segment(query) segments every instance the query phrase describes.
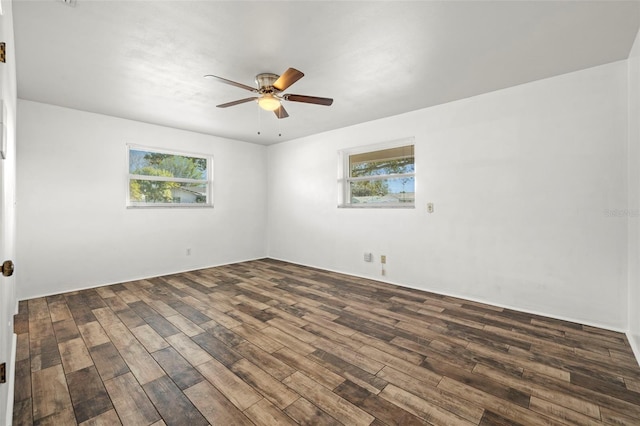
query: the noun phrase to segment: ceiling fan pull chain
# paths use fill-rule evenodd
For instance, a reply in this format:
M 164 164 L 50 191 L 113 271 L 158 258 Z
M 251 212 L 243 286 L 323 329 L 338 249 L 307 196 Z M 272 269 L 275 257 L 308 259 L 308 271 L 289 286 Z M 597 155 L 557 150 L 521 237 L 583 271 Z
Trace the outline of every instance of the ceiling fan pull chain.
M 262 116 L 261 112 L 261 108 L 259 108 L 257 109 L 258 115 L 258 130 L 257 134 L 260 135 L 261 133 L 261 116 Z

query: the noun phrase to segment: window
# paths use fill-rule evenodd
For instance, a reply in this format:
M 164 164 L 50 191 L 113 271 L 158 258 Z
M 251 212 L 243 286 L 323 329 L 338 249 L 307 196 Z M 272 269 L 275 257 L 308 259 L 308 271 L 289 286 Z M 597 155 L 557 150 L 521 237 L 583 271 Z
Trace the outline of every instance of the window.
M 128 150 L 128 162 L 129 172 L 128 176 L 127 207 L 184 207 L 212 206 L 211 183 L 212 158 L 208 156 L 155 150 L 129 145 Z
M 343 184 L 343 207 L 414 207 L 415 179 L 414 144 L 406 140 L 398 142 L 384 145 L 373 151 L 370 146 L 367 150 L 351 150 L 342 152 L 344 173 Z

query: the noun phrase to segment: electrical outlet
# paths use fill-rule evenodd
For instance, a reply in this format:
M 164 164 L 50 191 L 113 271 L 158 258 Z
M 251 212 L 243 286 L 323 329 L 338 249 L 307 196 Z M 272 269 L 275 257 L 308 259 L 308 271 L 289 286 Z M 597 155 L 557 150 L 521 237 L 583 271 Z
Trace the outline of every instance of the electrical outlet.
M 380 260 L 382 264 L 386 264 L 386 255 L 381 255 Z
M 427 205 L 427 209 L 428 213 L 433 213 L 434 211 L 434 204 L 432 203 L 428 203 Z
M 186 255 L 189 256 L 191 255 L 191 248 L 187 248 L 186 251 Z

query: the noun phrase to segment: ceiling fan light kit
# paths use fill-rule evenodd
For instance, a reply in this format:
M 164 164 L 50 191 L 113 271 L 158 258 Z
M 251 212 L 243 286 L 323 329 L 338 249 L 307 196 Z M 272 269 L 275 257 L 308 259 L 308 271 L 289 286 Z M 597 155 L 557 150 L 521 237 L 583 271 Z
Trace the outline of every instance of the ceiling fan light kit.
M 267 111 L 274 111 L 281 107 L 280 99 L 271 94 L 265 94 L 257 100 L 259 106 L 263 109 Z
M 256 100 L 259 106 L 263 109 L 269 111 L 273 111 L 278 119 L 285 118 L 289 116 L 281 102 L 282 100 L 328 106 L 333 103 L 333 99 L 302 95 L 287 94 L 279 95 L 285 90 L 305 75 L 298 70 L 290 67 L 284 74 L 280 75 L 269 73 L 262 73 L 257 75 L 255 79 L 257 88 L 213 75 L 205 75 L 205 77 L 214 78 L 221 82 L 250 91 L 259 95 L 218 105 L 219 108 L 225 108 Z

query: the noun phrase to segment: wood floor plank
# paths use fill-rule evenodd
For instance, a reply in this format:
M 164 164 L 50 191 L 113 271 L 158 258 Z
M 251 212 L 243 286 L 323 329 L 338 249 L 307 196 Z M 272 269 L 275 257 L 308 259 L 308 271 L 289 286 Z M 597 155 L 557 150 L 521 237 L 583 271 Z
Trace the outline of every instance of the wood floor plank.
M 464 400 L 473 400 L 490 410 L 514 422 L 524 424 L 531 424 L 560 425 L 563 423 L 544 416 L 537 416 L 530 411 L 518 405 L 509 402 L 490 394 L 444 376 L 438 387 L 440 389 Z
M 50 335 L 39 339 L 30 340 L 30 346 L 31 370 L 35 371 L 47 368 L 61 363 L 61 357 L 58 345 L 54 335 Z
M 448 378 L 464 384 L 492 395 L 505 401 L 507 401 L 525 408 L 529 406 L 530 395 L 524 392 L 519 391 L 509 386 L 505 386 L 489 378 L 461 369 L 457 369 L 454 365 L 438 360 L 432 360 L 428 359 L 423 362 L 423 366 L 436 373 Z M 442 384 L 441 380 L 438 386 Z
M 311 344 L 315 346 L 319 344 L 323 344 L 325 348 L 329 347 L 333 344 L 339 344 L 354 351 L 356 351 L 364 345 L 360 342 L 353 339 L 349 336 L 345 336 L 336 332 L 333 330 L 324 326 L 319 325 L 315 323 L 310 323 L 302 328 L 304 330 L 310 332 L 316 336 Z M 356 332 L 355 329 L 353 335 Z
M 440 407 L 456 415 L 473 423 L 478 423 L 483 414 L 484 409 L 470 401 L 463 403 L 459 399 L 442 392 L 437 387 L 437 383 L 433 386 L 421 381 L 410 375 L 391 367 L 387 366 L 377 374 L 378 376 L 400 388 L 413 394 L 430 404 Z
M 73 410 L 70 396 L 63 368 L 61 364 L 33 372 L 32 377 L 33 399 L 33 420 L 37 421 L 60 412 L 69 410 Z
M 79 326 L 78 328 L 81 335 L 85 342 L 85 345 L 89 348 L 100 345 L 111 341 L 108 336 L 98 321 L 94 321 Z
M 212 356 L 228 368 L 242 358 L 238 353 L 224 343 L 208 333 L 202 333 L 193 337 L 192 340 Z
M 485 410 L 483 417 L 478 425 L 481 426 L 524 426 L 523 424 L 515 422 L 511 420 L 501 416 L 489 410 Z
M 281 360 L 295 370 L 292 370 L 291 374 L 297 370 L 303 372 L 309 377 L 331 390 L 341 384 L 345 379 L 332 371 L 288 348 L 282 348 L 272 355 Z
M 272 353 L 283 347 L 283 344 L 279 343 L 276 341 L 262 334 L 261 330 L 256 329 L 248 325 L 241 325 L 232 329 L 233 332 L 238 334 L 250 342 L 261 348 L 267 352 Z
M 185 359 L 172 347 L 169 347 L 152 353 L 153 358 L 157 361 L 167 374 L 176 384 L 181 389 L 186 389 L 204 380 L 201 374 Z
M 219 324 L 212 320 L 210 323 L 203 323 L 203 328 L 210 334 L 230 347 L 234 347 L 246 341 L 243 337 L 235 333 L 229 329 Z
M 554 418 L 559 421 L 566 423 L 585 425 L 599 425 L 601 422 L 585 415 L 543 399 L 532 397 L 528 408 L 531 410 L 545 415 Z
M 79 423 L 81 423 L 98 416 L 114 408 L 102 381 L 94 365 L 69 373 L 66 376 L 76 418 Z
M 115 409 L 110 410 L 105 412 L 84 422 L 80 423 L 80 426 L 107 426 L 122 425 Z
M 506 386 L 511 387 L 520 391 L 545 400 L 553 402 L 567 408 L 581 413 L 596 419 L 600 419 L 601 414 L 598 405 L 590 402 L 583 398 L 579 398 L 573 395 L 550 389 L 523 379 L 478 363 L 473 372 L 490 378 Z
M 218 323 L 223 326 L 229 329 L 233 329 L 235 327 L 239 326 L 243 323 L 235 319 L 224 313 L 224 311 L 219 310 L 212 306 L 212 307 L 206 310 L 205 314 L 210 317 Z
M 367 346 L 366 345 L 359 349 L 360 353 L 380 362 L 383 366 L 388 365 L 405 372 L 420 380 L 433 385 L 437 385 L 443 376 L 428 369 L 418 366 L 373 347 Z
M 629 416 L 604 407 L 601 407 L 601 416 L 603 422 L 608 425 L 617 425 L 619 426 L 632 425 L 637 422 L 638 418 Z
M 374 417 L 332 392 L 328 390 L 300 372 L 296 372 L 283 381 L 285 384 L 310 401 L 339 421 L 345 424 L 356 425 L 368 425 L 374 421 Z
M 167 426 L 182 426 L 186 424 L 193 426 L 204 426 L 209 425 L 207 421 L 197 409 L 168 376 L 164 376 L 142 385 L 148 396 L 162 417 Z
M 74 408 L 69 407 L 61 409 L 48 416 L 35 420 L 33 424 L 40 426 L 47 426 L 70 425 L 75 425 L 76 421 L 73 409 Z
M 284 411 L 299 424 L 302 426 L 339 426 L 341 423 L 313 404 L 304 398 L 301 397 L 293 403 L 287 407 Z
M 116 314 L 121 321 L 130 329 L 140 326 L 144 325 L 145 323 L 144 319 L 137 315 L 135 311 L 129 308 L 116 312 Z
M 380 398 L 384 399 L 397 406 L 432 424 L 465 425 L 469 426 L 475 424 L 458 416 L 451 412 L 438 406 L 430 404 L 426 401 L 390 383 L 380 394 Z
M 16 426 L 26 426 L 34 424 L 33 418 L 33 414 L 32 399 L 28 398 L 20 401 L 16 400 L 14 402 L 13 411 L 12 424 Z
M 424 357 L 417 353 L 380 340 L 358 332 L 351 336 L 352 338 L 367 345 L 378 349 L 391 355 L 409 362 L 416 365 L 420 365 L 424 359 Z
M 28 358 L 16 362 L 15 369 L 15 376 L 14 401 L 23 401 L 31 398 L 31 376 L 30 361 Z
M 129 308 L 131 308 L 140 318 L 144 318 L 159 314 L 155 310 L 144 301 L 139 299 L 138 301 L 128 304 Z M 134 291 L 134 294 L 139 297 L 140 297 L 138 292 Z
M 114 292 L 114 296 L 104 299 L 105 303 L 113 312 L 117 312 L 128 309 L 131 307 L 127 304 L 119 297 Z
M 127 373 L 104 382 L 107 391 L 112 401 L 120 420 L 124 426 L 128 426 L 149 425 L 161 419 L 159 414 L 145 392 L 136 380 L 132 373 Z
M 251 386 L 243 381 L 226 367 L 214 359 L 202 364 L 197 366 L 199 372 L 240 410 L 243 411 L 263 398 L 260 394 L 255 391 Z
M 187 336 L 181 333 L 167 337 L 166 339 L 171 345 L 174 348 L 186 359 L 194 366 L 196 367 L 213 359 L 213 357 Z
M 170 322 L 183 333 L 190 337 L 200 334 L 204 332 L 204 330 L 184 316 L 178 313 L 178 314 L 165 318 Z
M 62 361 L 66 374 L 78 370 L 85 368 L 93 365 L 93 361 L 86 346 L 81 338 L 77 338 L 62 342 L 58 344 Z
M 623 400 L 636 405 L 640 405 L 640 393 L 626 390 L 623 386 L 619 386 L 606 381 L 582 374 L 572 373 L 571 376 L 571 383 L 578 386 L 585 388 Z
M 328 369 L 376 394 L 380 392 L 387 384 L 386 381 L 358 367 L 331 353 L 320 350 L 316 350 L 311 354 L 308 357 Z
M 16 355 L 16 361 L 26 360 L 30 360 L 29 336 L 28 333 L 23 333 L 21 334 L 17 334 Z
M 267 352 L 249 342 L 246 341 L 234 347 L 236 352 L 278 380 L 282 380 L 286 377 L 292 374 L 295 370 L 273 354 Z
M 525 371 L 522 378 L 528 381 L 545 387 L 549 389 L 564 393 L 596 403 L 602 408 L 602 406 L 608 407 L 620 413 L 633 417 L 640 418 L 640 406 L 628 402 L 603 393 L 545 376 L 534 372 Z
M 268 324 L 292 336 L 305 343 L 312 344 L 318 339 L 317 335 L 307 331 L 303 327 L 308 326 L 308 322 L 302 320 L 302 324 L 297 324 L 293 321 L 291 321 L 287 318 L 282 319 L 280 318 L 274 318 L 270 320 L 269 319 Z
M 317 348 L 332 354 L 369 373 L 374 375 L 384 367 L 384 363 L 378 361 L 359 352 L 350 349 L 341 345 L 333 343 L 325 339 L 318 339 L 314 345 Z
M 282 410 L 300 397 L 297 394 L 267 373 L 262 370 L 254 364 L 244 359 L 242 359 L 232 365 L 231 370 L 246 383 L 250 385 L 259 392 L 272 403 Z
M 221 393 L 212 385 L 207 381 L 203 381 L 184 390 L 185 394 L 204 416 L 211 425 L 217 425 L 224 426 L 228 425 L 249 426 L 254 425 L 248 418 Z
M 91 311 L 95 319 L 93 321 L 98 321 L 104 329 L 114 324 L 118 324 L 122 322 L 118 315 L 111 309 L 107 307 L 103 308 L 99 308 Z M 85 318 L 86 320 L 80 324 L 85 324 L 92 321 L 88 321 L 88 318 Z
M 168 342 L 165 340 L 146 323 L 145 324 L 130 329 L 131 331 L 138 340 L 145 347 L 147 351 L 151 353 L 165 348 L 170 346 Z
M 103 381 L 105 381 L 131 371 L 128 366 L 116 348 L 111 341 L 107 342 L 90 348 L 89 351 L 97 370 Z
M 346 381 L 337 387 L 333 392 L 359 407 L 387 425 L 421 425 L 425 423 L 413 414 L 386 400 L 349 381 Z
M 245 410 L 245 414 L 256 424 L 267 426 L 277 426 L 284 425 L 297 426 L 297 423 L 282 411 L 276 408 L 272 403 L 265 399 L 263 399 Z
M 142 384 L 152 381 L 164 375 L 164 372 L 155 361 L 123 323 L 115 323 L 105 327 L 105 330 L 127 365 L 138 381 Z
M 57 322 L 65 320 L 71 320 L 72 318 L 71 312 L 68 307 L 65 298 L 62 296 L 52 296 L 46 298 L 52 322 Z
M 307 355 L 312 352 L 317 348 L 300 340 L 295 337 L 288 334 L 273 326 L 269 326 L 261 330 L 262 333 L 273 340 L 303 355 Z
M 158 334 L 164 338 L 180 333 L 180 330 L 165 318 L 159 315 L 152 315 L 145 318 L 144 319 Z

